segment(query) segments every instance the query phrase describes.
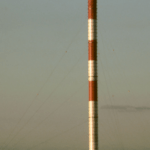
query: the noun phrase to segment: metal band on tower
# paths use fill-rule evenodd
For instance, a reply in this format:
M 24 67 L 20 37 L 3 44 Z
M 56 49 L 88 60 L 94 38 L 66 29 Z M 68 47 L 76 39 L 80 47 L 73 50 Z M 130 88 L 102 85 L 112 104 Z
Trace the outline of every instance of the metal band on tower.
M 98 98 L 97 85 L 98 87 L 97 80 L 97 76 L 98 78 L 97 71 L 97 0 L 88 0 L 88 54 L 88 71 L 89 89 L 89 150 L 98 150 Z

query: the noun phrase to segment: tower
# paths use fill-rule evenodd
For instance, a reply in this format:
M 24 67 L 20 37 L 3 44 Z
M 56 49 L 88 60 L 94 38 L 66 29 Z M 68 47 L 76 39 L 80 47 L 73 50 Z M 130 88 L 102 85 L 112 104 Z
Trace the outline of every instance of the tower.
M 97 90 L 98 86 L 97 80 L 98 76 L 97 71 L 97 0 L 88 0 L 88 72 L 89 90 L 89 150 L 98 150 L 98 94 Z

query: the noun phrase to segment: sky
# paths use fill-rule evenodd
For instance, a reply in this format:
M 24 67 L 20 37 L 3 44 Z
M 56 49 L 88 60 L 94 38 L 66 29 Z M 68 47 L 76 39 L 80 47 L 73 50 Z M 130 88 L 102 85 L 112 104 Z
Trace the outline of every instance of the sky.
M 58 150 L 77 150 L 88 150 L 88 76 L 87 72 L 88 52 L 87 25 L 87 0 L 1 0 L 0 3 L 0 123 L 0 149 L 3 150 L 45 150 L 49 149 Z M 150 45 L 150 0 L 98 0 L 98 73 L 99 129 L 99 149 L 104 150 L 146 150 L 150 149 L 150 121 L 149 117 L 150 113 L 150 96 L 149 92 L 150 86 L 150 70 L 149 66 L 150 62 L 150 53 L 149 49 Z

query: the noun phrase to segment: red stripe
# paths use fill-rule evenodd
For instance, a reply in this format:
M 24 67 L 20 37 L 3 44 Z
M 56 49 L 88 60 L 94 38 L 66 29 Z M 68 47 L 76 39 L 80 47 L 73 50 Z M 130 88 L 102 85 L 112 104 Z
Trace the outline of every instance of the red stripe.
M 97 90 L 97 81 L 89 81 L 89 101 L 97 101 L 97 93 L 98 95 Z
M 97 11 L 96 13 L 97 9 L 97 0 L 88 0 L 88 19 L 97 19 Z
M 89 41 L 88 44 L 88 54 L 89 52 L 88 56 L 88 60 L 97 60 L 97 40 L 91 40 L 93 41 Z

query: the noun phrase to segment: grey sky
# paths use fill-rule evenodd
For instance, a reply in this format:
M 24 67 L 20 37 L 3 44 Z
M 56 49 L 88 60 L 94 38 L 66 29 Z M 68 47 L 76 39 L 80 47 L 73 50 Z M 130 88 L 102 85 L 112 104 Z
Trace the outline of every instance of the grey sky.
M 62 149 L 83 150 L 88 149 L 88 92 L 87 69 L 87 58 L 88 54 L 87 39 L 87 0 L 1 0 L 0 3 L 0 97 L 0 146 L 2 150 L 50 149 L 57 150 Z M 150 96 L 149 92 L 150 86 L 150 70 L 149 66 L 150 62 L 150 53 L 149 49 L 150 45 L 150 0 L 98 0 L 98 49 L 99 93 L 99 131 L 100 149 L 105 150 L 117 149 L 140 150 L 145 150 L 150 148 L 150 126 L 149 111 L 117 111 L 114 109 L 100 109 L 104 106 L 121 107 L 131 106 L 135 109 L 140 108 L 150 108 Z

